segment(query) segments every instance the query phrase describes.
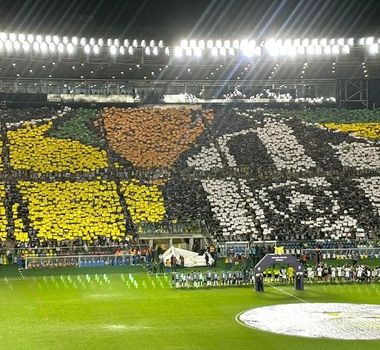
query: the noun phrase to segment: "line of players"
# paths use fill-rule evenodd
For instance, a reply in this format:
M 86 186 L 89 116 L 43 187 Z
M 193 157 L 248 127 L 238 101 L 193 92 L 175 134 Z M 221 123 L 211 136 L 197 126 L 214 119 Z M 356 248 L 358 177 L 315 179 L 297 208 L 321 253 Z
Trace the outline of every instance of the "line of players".
M 193 287 L 197 288 L 202 287 L 220 286 L 237 285 L 242 285 L 253 284 L 253 273 L 252 269 L 246 269 L 248 270 L 224 271 L 219 272 L 209 270 L 204 272 L 200 271 L 184 272 L 174 272 L 172 275 L 172 285 L 177 288 L 188 288 Z

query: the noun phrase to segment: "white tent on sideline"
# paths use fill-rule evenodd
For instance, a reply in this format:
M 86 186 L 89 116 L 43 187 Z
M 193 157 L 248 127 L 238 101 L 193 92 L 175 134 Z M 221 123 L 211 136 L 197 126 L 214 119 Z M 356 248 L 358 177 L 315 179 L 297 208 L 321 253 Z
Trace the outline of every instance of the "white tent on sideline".
M 177 264 L 180 264 L 180 256 L 184 256 L 184 266 L 186 267 L 190 267 L 207 266 L 205 257 L 207 253 L 209 260 L 209 265 L 212 265 L 214 261 L 210 254 L 207 252 L 202 255 L 199 255 L 198 253 L 183 249 L 174 247 L 175 246 L 172 246 L 164 252 L 161 257 L 165 263 L 166 259 L 170 259 L 173 255 L 175 256 L 177 260 Z

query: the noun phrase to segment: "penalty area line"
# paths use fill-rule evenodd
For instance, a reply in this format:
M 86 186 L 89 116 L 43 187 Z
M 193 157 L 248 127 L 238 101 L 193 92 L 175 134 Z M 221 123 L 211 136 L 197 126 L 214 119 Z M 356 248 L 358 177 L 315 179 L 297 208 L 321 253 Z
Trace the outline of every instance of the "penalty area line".
M 280 288 L 273 286 L 275 285 L 269 284 L 267 285 L 269 285 L 273 288 L 283 293 L 284 294 L 285 294 L 294 298 L 304 303 L 309 303 L 309 302 L 303 299 L 298 297 L 295 295 L 285 291 Z

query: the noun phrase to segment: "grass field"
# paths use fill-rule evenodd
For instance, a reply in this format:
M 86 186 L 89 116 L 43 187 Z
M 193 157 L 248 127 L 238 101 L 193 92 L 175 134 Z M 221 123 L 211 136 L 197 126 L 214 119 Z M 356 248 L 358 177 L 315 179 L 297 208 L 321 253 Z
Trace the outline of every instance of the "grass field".
M 305 291 L 296 291 L 291 287 L 267 287 L 265 293 L 256 293 L 249 287 L 222 287 L 193 290 L 178 290 L 170 288 L 168 276 L 151 277 L 141 270 L 127 270 L 123 268 L 111 268 L 101 271 L 89 269 L 39 271 L 33 275 L 29 272 L 23 279 L 15 268 L 0 267 L 0 273 L 15 277 L 0 277 L 0 349 L 187 349 L 272 349 L 343 350 L 380 349 L 380 341 L 352 341 L 315 339 L 276 335 L 248 328 L 236 322 L 235 316 L 246 309 L 267 305 L 300 302 L 295 296 L 310 302 L 343 302 L 380 304 L 380 284 L 330 285 L 306 285 Z

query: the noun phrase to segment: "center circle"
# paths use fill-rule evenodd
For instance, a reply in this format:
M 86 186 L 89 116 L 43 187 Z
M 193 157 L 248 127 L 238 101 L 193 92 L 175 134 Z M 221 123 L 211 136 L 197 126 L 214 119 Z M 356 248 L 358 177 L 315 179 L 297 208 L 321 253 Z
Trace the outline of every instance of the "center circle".
M 238 315 L 237 320 L 247 326 L 261 330 L 286 335 L 299 336 L 317 338 L 326 338 L 355 340 L 367 340 L 380 339 L 380 305 L 364 304 L 336 303 L 298 303 L 294 304 L 285 304 L 268 306 L 251 309 Z

